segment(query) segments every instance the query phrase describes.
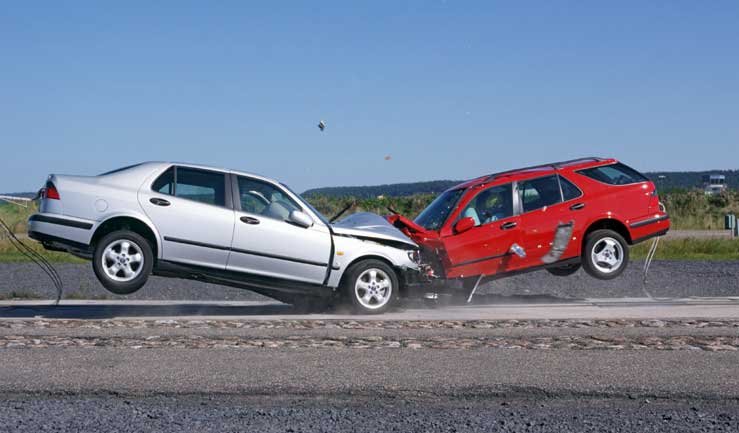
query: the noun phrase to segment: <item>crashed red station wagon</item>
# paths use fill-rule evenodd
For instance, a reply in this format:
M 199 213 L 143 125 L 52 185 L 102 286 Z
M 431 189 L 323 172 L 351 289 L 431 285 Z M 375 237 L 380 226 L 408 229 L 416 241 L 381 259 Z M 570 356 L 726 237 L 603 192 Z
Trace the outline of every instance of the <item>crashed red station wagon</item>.
M 612 279 L 621 274 L 628 264 L 630 246 L 668 232 L 670 226 L 669 217 L 659 200 L 655 185 L 639 172 L 613 159 L 591 157 L 518 169 L 479 177 L 456 186 L 442 193 L 413 221 L 398 214 L 387 216 L 388 220 L 421 246 L 421 261 L 426 267 L 426 276 L 430 280 L 441 280 L 448 286 L 449 280 L 461 280 L 468 289 L 470 284 L 523 272 L 545 268 L 555 275 L 571 275 L 582 266 L 591 275 L 600 279 Z M 551 263 L 546 256 L 551 253 L 556 232 L 563 226 L 570 228 L 565 243 L 556 254 L 557 260 Z

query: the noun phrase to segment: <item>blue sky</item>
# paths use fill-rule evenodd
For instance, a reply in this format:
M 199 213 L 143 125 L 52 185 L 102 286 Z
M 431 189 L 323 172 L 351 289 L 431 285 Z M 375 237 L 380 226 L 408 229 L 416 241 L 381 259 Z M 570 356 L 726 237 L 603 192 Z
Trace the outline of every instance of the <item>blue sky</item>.
M 176 160 L 230 167 L 277 177 L 300 191 L 317 186 L 356 185 L 451 178 L 461 179 L 516 166 L 589 155 L 614 156 L 642 170 L 691 170 L 739 167 L 739 1 L 506 2 L 444 1 L 375 1 L 261 2 L 251 1 L 3 2 L 0 22 L 0 191 L 36 190 L 49 173 L 93 174 L 143 160 Z M 323 118 L 329 127 L 322 134 L 315 125 Z

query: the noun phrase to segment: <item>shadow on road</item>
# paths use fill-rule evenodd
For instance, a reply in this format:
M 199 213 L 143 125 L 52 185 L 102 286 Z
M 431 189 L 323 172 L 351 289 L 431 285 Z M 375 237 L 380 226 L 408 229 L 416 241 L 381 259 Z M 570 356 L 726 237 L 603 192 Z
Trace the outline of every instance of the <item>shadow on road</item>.
M 66 305 L 62 304 L 58 306 L 24 305 L 0 307 L 0 317 L 9 318 L 27 318 L 80 319 L 107 319 L 119 317 L 159 317 L 182 316 L 248 316 L 300 314 L 305 312 L 285 304 L 274 304 L 239 306 L 235 305 L 187 304 L 158 304 L 142 305 L 110 304 L 78 305 Z
M 304 315 L 311 312 L 326 314 L 351 314 L 344 306 L 329 310 L 308 310 L 299 306 L 292 306 L 280 303 L 249 305 L 224 305 L 196 302 L 185 304 L 153 301 L 149 304 L 104 303 L 65 305 L 64 300 L 60 306 L 46 305 L 13 305 L 0 307 L 0 318 L 21 318 L 74 319 L 108 319 L 120 317 L 138 317 L 143 318 L 154 317 L 201 316 L 217 317 L 222 316 L 239 316 L 247 318 L 251 316 L 277 316 Z M 580 301 L 572 298 L 560 298 L 549 295 L 521 295 L 509 296 L 489 294 L 475 296 L 470 304 L 461 299 L 441 299 L 434 301 L 415 300 L 403 302 L 400 309 L 436 309 L 497 305 L 546 304 L 569 303 Z

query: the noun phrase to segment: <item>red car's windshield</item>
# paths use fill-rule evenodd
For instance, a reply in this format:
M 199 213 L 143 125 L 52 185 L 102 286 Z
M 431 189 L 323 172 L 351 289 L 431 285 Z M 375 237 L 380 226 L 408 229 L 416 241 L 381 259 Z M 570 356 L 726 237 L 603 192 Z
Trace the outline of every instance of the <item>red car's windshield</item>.
M 464 193 L 464 189 L 456 189 L 447 191 L 441 194 L 417 216 L 414 222 L 428 230 L 439 230 L 456 204 Z

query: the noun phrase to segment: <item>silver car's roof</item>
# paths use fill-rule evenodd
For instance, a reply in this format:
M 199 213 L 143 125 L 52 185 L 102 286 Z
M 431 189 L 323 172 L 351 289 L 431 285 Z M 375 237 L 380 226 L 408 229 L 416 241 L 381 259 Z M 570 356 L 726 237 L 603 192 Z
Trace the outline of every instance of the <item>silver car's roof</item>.
M 109 174 L 105 174 L 102 176 L 110 176 L 140 168 L 152 169 L 159 168 L 163 169 L 169 166 L 174 165 L 205 170 L 216 171 L 226 173 L 230 173 L 247 176 L 274 183 L 279 184 L 278 180 L 254 173 L 220 167 L 211 166 L 181 162 L 169 161 L 148 161 L 129 168 L 122 171 Z

